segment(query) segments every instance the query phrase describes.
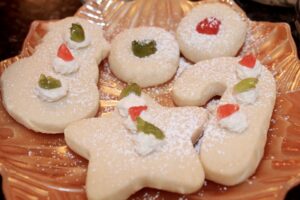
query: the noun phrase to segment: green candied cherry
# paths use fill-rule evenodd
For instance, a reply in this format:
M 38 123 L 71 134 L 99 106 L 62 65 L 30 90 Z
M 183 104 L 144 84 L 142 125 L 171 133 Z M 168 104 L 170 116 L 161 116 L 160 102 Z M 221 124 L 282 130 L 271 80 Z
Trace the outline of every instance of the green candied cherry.
M 72 25 L 70 29 L 71 37 L 70 39 L 75 42 L 81 42 L 85 40 L 85 34 L 83 28 L 80 24 L 76 23 L 72 23 Z
M 152 134 L 156 139 L 163 140 L 165 137 L 164 133 L 157 127 L 154 125 L 144 120 L 140 117 L 137 117 L 136 122 L 137 120 L 137 130 L 138 132 L 142 132 L 146 134 Z
M 41 74 L 38 82 L 39 86 L 40 87 L 44 89 L 53 89 L 58 88 L 62 86 L 61 83 L 61 81 L 50 76 L 47 76 L 43 74 Z
M 234 86 L 234 92 L 239 93 L 245 92 L 252 89 L 256 88 L 256 84 L 258 83 L 258 79 L 256 78 L 247 78 L 242 80 Z
M 145 40 L 139 41 L 136 40 L 132 41 L 132 51 L 136 57 L 143 58 L 149 56 L 153 54 L 157 51 L 156 45 L 156 41 L 154 40 Z
M 135 83 L 130 83 L 132 84 L 127 85 L 122 91 L 120 95 L 120 99 L 121 99 L 128 96 L 130 93 L 134 93 L 138 96 L 141 96 L 142 89 Z

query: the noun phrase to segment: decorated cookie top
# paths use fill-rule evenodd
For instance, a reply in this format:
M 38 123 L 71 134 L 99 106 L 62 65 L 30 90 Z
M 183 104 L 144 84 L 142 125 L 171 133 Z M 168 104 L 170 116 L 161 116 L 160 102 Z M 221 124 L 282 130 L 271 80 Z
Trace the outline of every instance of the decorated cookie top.
M 128 113 L 130 117 L 133 121 L 136 121 L 139 116 L 140 116 L 142 112 L 147 110 L 148 107 L 146 106 L 132 106 L 134 107 L 130 107 L 128 110 Z
M 78 42 L 79 43 L 84 41 L 85 39 L 85 33 L 83 27 L 78 23 L 72 23 L 72 25 L 70 29 L 70 39 L 75 42 Z
M 221 25 L 221 21 L 219 20 L 215 17 L 209 17 L 202 20 L 197 24 L 196 29 L 197 32 L 202 34 L 211 35 L 217 35 L 219 31 Z
M 69 32 L 66 32 L 65 35 L 65 40 L 68 44 L 69 47 L 73 49 L 78 49 L 85 48 L 89 46 L 91 42 L 91 39 L 89 35 L 87 35 L 85 31 L 83 25 L 82 27 L 81 23 L 75 22 L 73 23 L 72 23 L 69 29 Z
M 238 133 L 243 133 L 248 127 L 249 126 L 246 115 L 242 112 L 240 110 L 240 106 L 237 104 L 224 104 L 217 107 L 217 117 L 219 126 L 230 131 Z
M 72 52 L 71 51 L 65 43 L 62 43 L 59 47 L 57 51 L 57 57 L 54 58 L 53 64 L 53 68 L 55 72 L 60 74 L 67 75 L 71 74 L 78 71 L 79 69 L 79 65 L 77 61 L 75 59 Z
M 242 133 L 247 134 L 253 125 L 249 119 L 255 118 L 257 120 L 263 116 L 256 116 L 254 110 L 258 111 L 263 110 L 271 104 L 273 105 L 273 100 L 275 97 L 275 82 L 273 76 L 265 67 L 261 66 L 261 71 L 259 77 L 241 78 L 237 75 L 237 72 L 241 66 L 241 63 L 244 64 L 243 58 L 225 57 L 223 58 L 216 58 L 211 60 L 203 61 L 185 70 L 174 83 L 173 96 L 174 100 L 177 105 L 203 105 L 207 103 L 207 101 L 215 95 L 223 95 L 220 102 L 221 105 L 228 104 L 238 105 L 240 113 L 247 116 L 241 118 L 237 117 L 235 121 L 239 122 L 244 121 L 248 123 L 241 123 L 246 127 Z M 208 141 L 221 141 L 225 138 L 230 137 L 230 134 L 223 134 L 231 130 L 223 126 L 221 126 L 219 117 L 217 117 L 217 106 L 211 113 L 215 113 L 216 117 L 211 122 L 206 131 L 208 133 L 205 137 L 209 138 Z M 224 108 L 237 108 L 234 106 L 228 106 Z M 259 64 L 259 62 L 256 58 L 255 65 Z M 251 61 L 251 66 L 253 66 L 254 61 Z M 210 145 L 204 145 L 205 149 Z M 211 89 L 215 87 L 215 91 Z
M 218 106 L 217 111 L 217 116 L 218 120 L 220 120 L 230 116 L 235 113 L 239 111 L 239 105 L 237 104 L 226 104 Z
M 252 68 L 254 68 L 256 61 L 256 59 L 253 54 L 250 54 L 246 55 L 243 57 L 242 58 L 239 62 L 239 64 L 245 67 Z
M 163 141 L 162 141 L 165 137 L 165 135 L 161 129 L 153 124 L 142 118 L 149 117 L 148 112 L 148 106 L 143 96 L 141 96 L 141 89 L 138 85 L 134 83 L 135 84 L 130 84 L 122 90 L 120 97 L 123 98 L 119 102 L 117 106 L 118 110 L 124 121 L 123 122 L 125 126 L 132 134 L 134 142 L 135 150 L 139 155 L 145 156 L 155 151 L 162 145 L 163 145 Z
M 61 81 L 58 79 L 56 79 L 51 76 L 46 76 L 43 74 L 41 74 L 39 79 L 38 84 L 40 88 L 47 89 L 49 90 L 58 88 L 62 86 Z
M 195 191 L 201 187 L 204 178 L 202 168 L 193 144 L 200 135 L 205 122 L 207 119 L 207 115 L 204 109 L 195 107 L 186 107 L 172 108 L 162 107 L 145 94 L 138 96 L 132 91 L 129 95 L 121 99 L 114 113 L 99 118 L 87 119 L 74 123 L 65 130 L 65 136 L 67 144 L 76 152 L 88 159 L 89 163 L 87 181 L 87 192 L 88 198 L 95 199 L 126 199 L 138 190 L 144 187 L 157 188 L 173 192 L 188 193 Z M 135 129 L 126 125 L 127 119 L 135 123 Z M 127 113 L 120 112 L 120 107 L 124 107 L 128 106 Z M 154 151 L 146 152 L 154 148 Z M 181 184 L 174 184 L 176 181 Z M 98 188 L 102 188 L 101 192 Z
M 62 133 L 64 129 L 70 122 L 95 115 L 98 109 L 99 103 L 99 95 L 97 85 L 99 74 L 98 63 L 108 55 L 109 49 L 109 45 L 103 37 L 101 28 L 83 19 L 75 17 L 70 17 L 62 20 L 47 23 L 47 30 L 40 44 L 37 46 L 33 55 L 19 60 L 8 67 L 3 73 L 1 77 L 1 89 L 3 91 L 3 103 L 9 114 L 15 118 L 20 123 L 28 128 L 38 132 L 47 133 Z M 73 50 L 66 41 L 64 36 L 68 35 L 70 39 L 70 29 L 73 23 L 80 24 L 84 30 L 85 34 L 85 39 L 91 38 L 89 47 Z
M 134 55 L 140 58 L 146 57 L 151 55 L 155 53 L 157 51 L 156 44 L 155 40 L 145 40 L 139 41 L 135 40 L 133 41 L 132 42 L 132 51 Z
M 59 100 L 66 96 L 68 92 L 68 87 L 66 83 L 64 82 L 63 82 L 57 78 L 55 78 L 52 76 L 46 76 L 45 74 L 41 74 L 38 81 L 37 85 L 35 88 L 35 95 L 43 101 L 50 102 L 54 102 Z
M 218 100 L 208 104 L 208 109 L 210 113 L 210 117 L 201 140 L 200 151 L 200 158 L 205 170 L 206 178 L 218 183 L 232 186 L 240 183 L 244 181 L 253 174 L 262 156 L 267 133 L 276 97 L 276 86 L 274 78 L 272 74 L 266 67 L 262 66 L 259 77 L 241 78 L 237 75 L 237 71 L 241 67 L 241 63 L 249 66 L 253 66 L 253 59 L 249 60 L 236 57 L 222 57 L 199 62 L 193 66 L 189 66 L 175 81 L 173 88 L 173 99 L 177 105 L 186 106 L 196 105 L 200 106 L 204 105 L 211 99 L 216 96 L 222 97 Z M 260 62 L 256 60 L 255 65 Z
M 202 60 L 227 56 L 235 56 L 245 41 L 247 29 L 247 22 L 242 15 L 230 6 L 224 3 L 211 1 L 202 3 L 201 2 L 188 13 L 180 22 L 176 31 L 176 37 L 180 47 L 181 53 L 189 60 L 196 63 Z
M 135 83 L 131 83 L 133 84 L 130 84 L 121 91 L 120 98 L 121 99 L 128 96 L 129 94 L 133 93 L 138 96 L 141 96 L 142 91 L 140 87 L 140 86 Z
M 242 57 L 239 61 L 239 65 L 237 69 L 237 74 L 240 79 L 251 78 L 257 78 L 260 76 L 262 68 L 262 64 L 256 58 L 252 53 L 251 53 Z
M 245 79 L 244 79 L 238 82 L 238 83 L 234 85 L 234 92 L 239 93 L 245 92 L 256 88 L 256 84 L 258 83 L 258 79 L 256 78 L 247 78 Z
M 71 52 L 68 47 L 67 47 L 65 43 L 61 44 L 57 52 L 57 57 L 58 57 L 67 62 L 74 60 L 74 58 Z
M 237 100 L 241 103 L 248 104 L 253 104 L 256 102 L 258 94 L 258 91 L 256 90 L 256 86 L 258 82 L 258 79 L 256 78 L 247 78 L 245 79 L 244 79 L 235 84 L 233 88 L 233 94 Z
M 112 41 L 112 48 L 109 57 L 109 66 L 113 74 L 118 78 L 128 83 L 132 83 L 133 82 L 139 84 L 142 88 L 159 85 L 164 83 L 171 79 L 175 74 L 178 68 L 180 51 L 179 50 L 178 44 L 175 38 L 170 32 L 158 27 L 139 27 L 137 28 L 127 29 L 116 35 Z

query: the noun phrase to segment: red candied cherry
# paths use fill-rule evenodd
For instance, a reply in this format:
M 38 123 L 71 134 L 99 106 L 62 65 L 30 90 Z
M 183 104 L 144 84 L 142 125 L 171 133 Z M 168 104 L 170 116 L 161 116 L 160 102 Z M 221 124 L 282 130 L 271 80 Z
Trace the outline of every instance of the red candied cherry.
M 67 44 L 62 43 L 64 44 L 61 44 L 58 50 L 57 55 L 57 56 L 65 61 L 72 61 L 74 58 L 72 54 L 66 45 Z
M 135 107 L 130 107 L 128 111 L 128 112 L 130 116 L 133 121 L 136 121 L 137 117 L 139 117 L 142 111 L 147 110 L 147 106 L 133 106 Z
M 251 53 L 246 55 L 239 61 L 239 65 L 240 64 L 243 66 L 250 68 L 254 68 L 256 61 L 256 57 Z
M 239 105 L 237 104 L 223 104 L 225 105 L 220 105 L 217 109 L 217 119 L 220 120 L 227 117 L 231 115 L 239 110 Z
M 197 24 L 196 29 L 198 33 L 210 35 L 214 35 L 218 34 L 221 23 L 221 21 L 214 17 L 209 17 L 204 19 Z

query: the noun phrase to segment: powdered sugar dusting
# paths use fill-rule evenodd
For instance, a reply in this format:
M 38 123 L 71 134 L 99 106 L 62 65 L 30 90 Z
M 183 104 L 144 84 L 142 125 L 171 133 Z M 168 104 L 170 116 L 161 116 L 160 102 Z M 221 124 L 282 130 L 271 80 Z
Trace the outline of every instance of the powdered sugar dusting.
M 207 170 L 208 175 L 210 179 L 219 183 L 228 184 L 227 180 L 233 181 L 238 181 L 246 179 L 253 171 L 257 167 L 255 163 L 257 163 L 263 154 L 263 148 L 265 144 L 266 136 L 274 105 L 276 96 L 276 87 L 274 78 L 267 68 L 263 67 L 256 86 L 258 95 L 254 104 L 239 104 L 241 113 L 245 115 L 248 126 L 240 134 L 220 127 L 222 124 L 216 118 L 216 104 L 219 102 L 214 102 L 208 105 L 209 112 L 211 116 L 209 121 L 205 129 L 203 137 L 197 146 L 200 151 L 200 157 L 203 164 Z M 190 66 L 175 82 L 173 90 L 175 101 L 182 105 L 194 105 L 203 106 L 215 95 L 222 95 L 219 104 L 225 104 L 230 103 L 234 104 L 238 103 L 233 88 L 240 80 L 235 71 L 239 66 L 238 62 L 241 58 L 224 57 L 200 62 L 193 66 Z
M 140 28 L 129 29 L 124 31 L 115 37 L 112 42 L 112 48 L 109 57 L 110 68 L 117 77 L 126 82 L 134 82 L 143 87 L 153 86 L 164 83 L 173 77 L 178 67 L 179 57 L 179 47 L 173 35 L 163 29 L 156 27 L 138 27 Z M 151 41 L 154 40 L 156 44 L 156 52 L 148 56 L 142 58 L 135 56 L 132 50 L 132 41 Z
M 238 12 L 236 12 L 227 5 L 220 3 L 207 3 L 207 4 L 199 6 L 193 9 L 187 16 L 183 18 L 178 27 L 177 32 L 177 38 L 179 42 L 181 50 L 184 55 L 191 60 L 195 62 L 206 59 L 223 56 L 234 56 L 238 51 L 243 44 L 246 36 L 247 26 L 246 18 L 245 20 Z M 220 25 L 218 33 L 214 35 L 201 34 L 196 31 L 197 24 L 206 18 L 211 20 L 216 17 L 220 21 L 221 25 Z
M 91 174 L 95 174 L 92 178 L 88 176 L 88 185 L 99 185 L 99 187 L 114 191 L 114 188 L 119 188 L 133 181 L 140 176 L 147 176 L 150 180 L 159 178 L 161 179 L 181 181 L 184 188 L 191 184 L 200 184 L 202 175 L 201 165 L 199 161 L 197 153 L 194 149 L 193 144 L 200 136 L 207 118 L 207 114 L 204 109 L 195 107 L 187 107 L 169 108 L 161 106 L 147 96 L 144 96 L 148 106 L 147 115 L 150 118 L 144 119 L 153 124 L 162 130 L 165 134 L 164 145 L 160 146 L 156 151 L 146 156 L 140 156 L 134 149 L 133 140 L 133 136 L 123 124 L 123 120 L 117 111 L 99 118 L 83 120 L 68 127 L 65 131 L 66 141 L 71 148 L 90 160 L 89 169 Z M 192 176 L 198 177 L 191 182 L 190 177 Z M 135 169 L 135 173 L 127 173 L 133 169 Z M 104 187 L 102 180 L 107 180 Z M 165 190 L 172 186 L 168 186 L 164 185 Z M 101 169 L 105 170 L 105 174 L 101 173 Z M 175 177 L 173 172 L 178 172 Z M 150 181 L 148 185 L 144 185 L 151 187 Z M 89 151 L 88 156 L 85 151 Z M 110 177 L 119 177 L 117 179 Z
M 16 117 L 18 121 L 29 128 L 39 132 L 54 133 L 61 133 L 66 126 L 71 122 L 76 120 L 95 115 L 99 104 L 99 95 L 97 87 L 97 82 L 99 75 L 98 63 L 108 54 L 109 49 L 109 45 L 102 36 L 102 31 L 98 26 L 88 23 L 86 20 L 75 17 L 70 17 L 59 21 L 49 23 L 46 35 L 43 37 L 42 42 L 37 46 L 34 54 L 30 57 L 24 58 L 13 64 L 4 72 L 2 77 L 4 94 L 3 101 L 11 115 Z M 32 91 L 37 85 L 40 74 L 50 75 L 55 74 L 53 66 L 53 62 L 57 55 L 57 52 L 61 44 L 65 43 L 64 38 L 65 34 L 70 34 L 70 28 L 72 23 L 80 23 L 85 31 L 87 37 L 91 42 L 89 46 L 85 48 L 72 51 L 72 53 L 80 67 L 78 71 L 69 75 L 60 75 L 56 74 L 60 80 L 68 85 L 68 92 L 66 96 L 54 102 L 49 103 L 42 100 L 35 95 Z

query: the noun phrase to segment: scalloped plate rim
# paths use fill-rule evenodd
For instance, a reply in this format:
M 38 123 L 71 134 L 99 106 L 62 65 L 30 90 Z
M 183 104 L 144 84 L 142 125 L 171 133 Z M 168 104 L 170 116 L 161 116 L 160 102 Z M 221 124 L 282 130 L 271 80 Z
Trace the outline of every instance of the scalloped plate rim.
M 31 33 L 34 32 L 34 28 L 35 24 L 42 22 L 48 23 L 46 22 L 54 21 L 52 20 L 34 20 L 31 24 L 29 30 L 23 43 L 21 51 L 18 55 L 8 58 L 4 60 L 0 61 L 0 66 L 5 65 L 4 63 L 9 62 L 12 60 L 17 60 L 23 57 L 26 57 L 25 52 L 26 46 L 27 44 Z M 294 55 L 297 60 L 299 64 L 300 62 L 300 61 L 297 54 L 297 49 L 296 44 L 292 36 L 291 31 L 289 24 L 283 22 L 279 22 L 273 23 L 275 22 L 259 21 L 252 21 L 250 22 L 261 23 L 268 23 L 281 25 L 285 28 L 288 38 L 289 43 L 292 47 L 293 57 Z M 287 189 L 286 191 L 297 185 L 300 183 L 300 174 L 296 174 L 296 176 L 289 180 L 287 184 L 286 185 Z M 5 176 L 5 167 L 4 165 L 1 161 L 0 164 L 0 173 L 2 177 Z M 291 91 L 287 91 L 286 94 L 292 93 L 296 93 L 300 92 L 300 89 L 298 89 Z M 93 1 L 95 0 L 90 0 L 85 2 L 87 3 L 80 8 L 79 8 L 75 15 L 76 16 L 78 12 L 80 12 L 83 7 L 89 2 Z M 281 190 L 280 189 L 280 193 L 284 193 L 285 196 L 285 191 Z M 4 181 L 6 179 L 2 178 L 3 182 Z M 7 191 L 3 190 L 4 194 L 5 193 Z M 0 157 L 0 162 L 2 159 Z

